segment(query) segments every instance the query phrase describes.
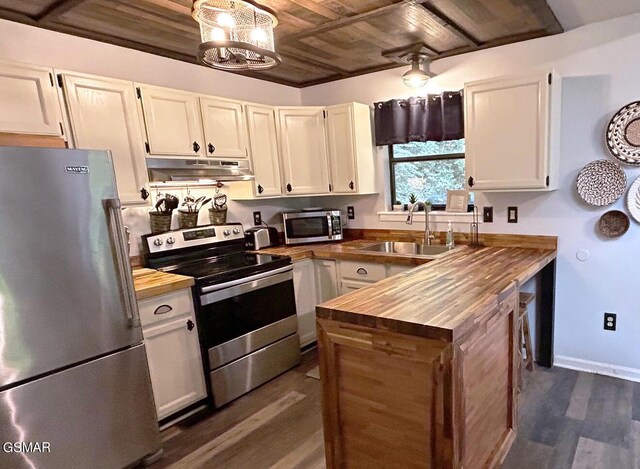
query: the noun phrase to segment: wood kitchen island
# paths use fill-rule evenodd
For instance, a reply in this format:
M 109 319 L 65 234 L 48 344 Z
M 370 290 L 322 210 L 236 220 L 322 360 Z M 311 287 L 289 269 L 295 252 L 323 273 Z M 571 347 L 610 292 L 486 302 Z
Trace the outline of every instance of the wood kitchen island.
M 521 285 L 535 275 L 540 274 L 539 305 L 540 363 L 551 367 L 556 249 L 554 244 L 547 249 L 512 247 L 461 247 L 439 259 L 317 306 L 318 343 L 321 379 L 326 460 L 328 468 L 475 468 L 497 466 L 512 444 L 517 424 L 517 376 L 520 363 L 516 358 L 519 341 L 517 326 L 518 291 Z

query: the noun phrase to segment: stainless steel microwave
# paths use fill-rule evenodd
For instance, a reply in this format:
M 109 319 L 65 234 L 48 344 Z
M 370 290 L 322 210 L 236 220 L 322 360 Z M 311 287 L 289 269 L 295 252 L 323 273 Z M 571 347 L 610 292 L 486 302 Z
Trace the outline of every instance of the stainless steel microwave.
M 306 210 L 291 211 L 282 213 L 283 219 L 285 243 L 289 245 L 317 242 L 343 240 L 343 235 L 341 211 L 333 209 L 310 209 Z

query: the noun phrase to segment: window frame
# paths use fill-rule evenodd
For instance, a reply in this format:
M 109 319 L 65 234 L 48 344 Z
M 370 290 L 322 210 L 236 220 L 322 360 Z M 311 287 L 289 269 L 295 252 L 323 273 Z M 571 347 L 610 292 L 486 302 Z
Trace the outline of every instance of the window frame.
M 449 160 L 456 159 L 465 159 L 467 153 L 456 153 L 437 155 L 426 155 L 420 156 L 395 158 L 393 149 L 394 145 L 388 145 L 389 159 L 391 202 L 392 208 L 396 200 L 395 165 L 399 163 L 405 163 L 431 161 Z M 446 204 L 432 204 L 431 210 L 436 211 L 446 211 Z M 468 208 L 468 212 L 473 211 L 473 204 L 469 203 Z

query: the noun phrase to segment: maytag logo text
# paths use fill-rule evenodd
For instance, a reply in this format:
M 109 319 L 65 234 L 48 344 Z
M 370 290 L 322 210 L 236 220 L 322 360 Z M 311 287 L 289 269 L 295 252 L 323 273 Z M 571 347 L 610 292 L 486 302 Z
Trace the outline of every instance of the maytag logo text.
M 69 173 L 80 174 L 88 174 L 89 172 L 89 168 L 88 166 L 80 165 L 69 165 L 65 166 L 65 172 Z

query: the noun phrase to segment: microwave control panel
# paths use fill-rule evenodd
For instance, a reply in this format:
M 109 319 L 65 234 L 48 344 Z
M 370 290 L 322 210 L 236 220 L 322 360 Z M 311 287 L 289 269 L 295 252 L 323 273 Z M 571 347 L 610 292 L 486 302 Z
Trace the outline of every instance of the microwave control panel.
M 332 222 L 331 227 L 332 235 L 338 235 L 342 233 L 341 218 L 340 216 L 335 216 L 335 215 L 331 217 Z

